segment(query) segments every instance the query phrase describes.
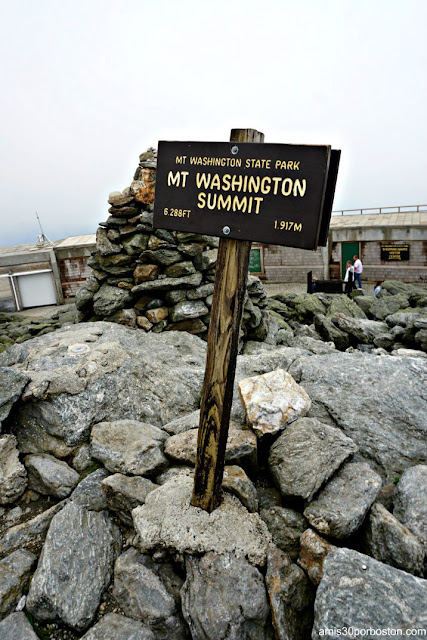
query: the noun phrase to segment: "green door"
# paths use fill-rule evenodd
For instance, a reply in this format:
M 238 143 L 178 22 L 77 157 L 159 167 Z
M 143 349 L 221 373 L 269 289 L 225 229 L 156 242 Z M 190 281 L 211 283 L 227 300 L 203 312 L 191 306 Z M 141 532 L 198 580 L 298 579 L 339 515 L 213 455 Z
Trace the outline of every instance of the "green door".
M 360 258 L 359 247 L 359 242 L 341 242 L 341 264 L 342 278 L 344 278 L 346 271 L 346 263 L 349 259 L 353 265 L 353 261 L 354 263 L 353 256 L 357 254 Z
M 262 274 L 262 257 L 261 253 L 262 251 L 262 247 L 252 247 L 250 251 L 249 266 L 249 273 L 254 274 Z

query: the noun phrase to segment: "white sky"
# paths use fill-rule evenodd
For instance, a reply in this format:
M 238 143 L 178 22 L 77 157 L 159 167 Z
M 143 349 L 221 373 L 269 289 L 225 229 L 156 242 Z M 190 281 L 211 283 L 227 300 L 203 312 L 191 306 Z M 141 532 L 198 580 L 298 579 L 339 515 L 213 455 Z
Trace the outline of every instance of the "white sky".
M 2 95 L 0 99 L 1 208 L 0 246 L 36 241 L 39 230 L 35 212 L 39 213 L 45 233 L 51 240 L 73 235 L 95 232 L 99 221 L 106 220 L 108 192 L 130 186 L 140 153 L 161 140 L 228 141 L 231 128 L 255 128 L 265 133 L 265 142 L 282 143 L 328 144 L 343 150 L 334 209 L 419 204 L 427 204 L 427 0 L 90 0 L 0 0 Z

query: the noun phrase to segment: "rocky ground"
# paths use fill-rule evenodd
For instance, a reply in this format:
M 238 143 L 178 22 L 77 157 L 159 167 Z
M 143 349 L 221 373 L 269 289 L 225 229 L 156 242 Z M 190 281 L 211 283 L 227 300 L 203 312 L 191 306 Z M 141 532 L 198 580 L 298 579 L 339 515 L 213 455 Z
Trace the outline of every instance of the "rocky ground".
M 0 639 L 127 640 L 317 638 L 330 628 L 332 637 L 344 636 L 349 626 L 372 638 L 376 629 L 426 629 L 427 471 L 426 425 L 427 395 L 427 288 L 390 281 L 384 284 L 381 299 L 283 291 L 268 297 L 269 329 L 265 342 L 247 342 L 238 358 L 221 507 L 210 514 L 190 506 L 206 345 L 200 337 L 183 332 L 148 333 L 110 322 L 71 324 L 10 346 L 0 354 L 0 513 Z

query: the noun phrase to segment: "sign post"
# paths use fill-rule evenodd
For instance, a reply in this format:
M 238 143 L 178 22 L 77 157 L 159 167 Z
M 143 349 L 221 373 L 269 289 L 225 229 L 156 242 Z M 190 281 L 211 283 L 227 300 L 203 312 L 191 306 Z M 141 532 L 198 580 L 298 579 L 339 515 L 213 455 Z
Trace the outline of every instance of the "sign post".
M 225 238 L 220 238 L 216 268 L 213 298 L 208 336 L 206 364 L 200 414 L 194 487 L 191 504 L 211 513 L 220 503 L 222 482 L 234 383 L 240 325 L 243 312 L 251 242 Z M 254 130 L 234 129 L 231 133 L 230 142 L 264 142 L 264 134 Z
M 252 129 L 232 129 L 229 143 L 203 143 L 159 142 L 154 217 L 154 227 L 220 236 L 208 337 L 205 375 L 202 393 L 194 485 L 191 504 L 211 512 L 220 504 L 223 473 L 233 392 L 240 326 L 244 305 L 251 241 L 315 250 L 318 245 L 326 242 L 339 163 L 340 153 L 327 146 L 264 144 L 264 134 Z

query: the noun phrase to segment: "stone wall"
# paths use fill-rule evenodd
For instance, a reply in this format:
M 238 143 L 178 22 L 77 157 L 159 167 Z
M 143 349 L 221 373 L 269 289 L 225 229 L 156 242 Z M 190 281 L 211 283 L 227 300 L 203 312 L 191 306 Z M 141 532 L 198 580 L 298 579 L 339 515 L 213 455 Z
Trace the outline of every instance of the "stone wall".
M 122 192 L 116 191 L 111 193 L 108 200 L 110 206 L 107 220 L 101 223 L 97 231 L 96 248 L 89 261 L 93 274 L 78 292 L 76 298 L 80 321 L 101 320 L 110 320 L 149 332 L 180 330 L 206 337 L 210 318 L 218 242 L 218 238 L 181 232 L 153 229 L 153 218 L 156 163 L 156 153 L 153 148 L 140 156 L 140 162 L 131 185 Z M 268 314 L 265 309 L 267 298 L 259 279 L 249 276 L 241 336 L 243 339 L 264 340 L 268 331 Z
M 321 247 L 314 251 L 275 245 L 264 245 L 264 260 L 266 280 L 270 282 L 305 282 L 307 277 L 307 272 L 311 270 L 314 276 L 320 279 L 324 279 L 324 261 Z
M 364 241 L 359 242 L 360 251 L 360 255 L 363 265 L 363 280 L 371 282 L 389 280 L 399 280 L 410 283 L 423 283 L 427 282 L 427 240 L 405 240 L 402 233 L 402 240 L 392 240 L 387 244 L 408 244 L 410 248 L 410 259 L 407 261 L 387 261 L 381 260 L 381 246 L 385 239 L 380 240 Z M 331 263 L 330 267 L 331 277 L 340 277 L 341 246 L 342 242 L 334 242 L 332 246 Z

